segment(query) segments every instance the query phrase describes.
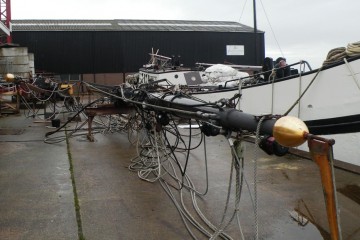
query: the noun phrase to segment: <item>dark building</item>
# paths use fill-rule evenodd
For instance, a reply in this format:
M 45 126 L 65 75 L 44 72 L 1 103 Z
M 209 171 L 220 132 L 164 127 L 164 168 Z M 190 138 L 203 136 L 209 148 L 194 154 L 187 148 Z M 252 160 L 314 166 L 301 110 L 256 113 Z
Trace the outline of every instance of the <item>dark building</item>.
M 254 29 L 236 22 L 216 21 L 191 21 L 169 20 L 12 20 L 13 42 L 27 48 L 29 52 L 34 53 L 36 71 L 52 72 L 57 74 L 92 75 L 94 80 L 97 75 L 123 74 L 137 71 L 143 64 L 147 63 L 151 49 L 159 50 L 159 54 L 167 56 L 181 56 L 181 63 L 187 67 L 194 66 L 196 62 L 217 63 L 227 63 L 246 65 L 260 65 L 265 54 L 264 45 L 264 32 L 258 31 L 255 38 Z

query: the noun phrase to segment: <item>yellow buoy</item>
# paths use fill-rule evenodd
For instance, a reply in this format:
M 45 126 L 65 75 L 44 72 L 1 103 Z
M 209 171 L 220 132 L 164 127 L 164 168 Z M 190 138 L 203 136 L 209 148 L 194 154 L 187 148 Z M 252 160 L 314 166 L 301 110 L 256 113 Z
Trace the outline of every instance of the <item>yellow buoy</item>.
M 15 78 L 15 76 L 13 74 L 9 73 L 8 72 L 5 76 L 6 83 L 7 82 L 13 82 Z
M 288 147 L 295 147 L 299 146 L 304 143 L 306 139 L 304 135 L 310 131 L 308 129 L 304 122 L 297 118 L 292 116 L 285 116 L 283 117 L 282 117 L 276 121 L 273 130 L 273 135 L 276 141 L 283 146 Z
M 73 86 L 70 84 L 61 84 L 60 88 L 63 90 L 67 89 L 69 94 L 69 95 L 73 95 Z

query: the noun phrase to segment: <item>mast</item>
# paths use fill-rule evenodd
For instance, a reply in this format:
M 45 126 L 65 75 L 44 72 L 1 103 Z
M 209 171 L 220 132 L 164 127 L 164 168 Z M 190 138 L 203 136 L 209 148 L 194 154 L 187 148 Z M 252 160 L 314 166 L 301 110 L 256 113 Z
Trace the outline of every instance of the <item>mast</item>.
M 254 25 L 254 42 L 255 50 L 254 48 L 255 56 L 255 65 L 257 65 L 258 64 L 257 47 L 258 44 L 256 43 L 258 42 L 257 39 L 257 25 L 256 8 L 256 0 L 253 0 L 253 9 Z

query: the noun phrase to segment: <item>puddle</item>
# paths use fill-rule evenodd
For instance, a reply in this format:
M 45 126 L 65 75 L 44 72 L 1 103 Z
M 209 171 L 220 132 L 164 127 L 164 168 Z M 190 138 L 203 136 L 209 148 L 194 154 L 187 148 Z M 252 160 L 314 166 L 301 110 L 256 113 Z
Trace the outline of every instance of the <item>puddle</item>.
M 81 142 L 91 142 L 88 138 L 87 135 L 81 135 L 76 137 L 76 141 Z M 94 136 L 94 141 L 93 142 L 97 142 L 98 141 Z
M 348 185 L 342 188 L 337 189 L 337 191 L 344 195 L 355 202 L 360 205 L 360 187 L 358 185 L 352 184 L 354 185 Z
M 0 128 L 0 135 L 21 135 L 25 130 L 26 129 L 22 129 L 8 128 Z
M 7 156 L 5 155 L 15 154 L 13 153 L 18 152 L 24 150 L 28 150 L 26 144 L 22 143 L 11 142 L 0 142 L 1 156 Z
M 295 164 L 287 163 L 280 163 L 278 164 L 275 166 L 274 165 L 274 169 L 280 170 L 284 169 L 293 170 L 297 170 L 300 168 L 296 166 L 293 165 Z
M 301 240 L 305 239 L 320 240 L 332 240 L 329 232 L 315 220 L 317 216 L 315 217 L 305 202 L 301 198 L 298 202 L 296 207 L 292 210 L 287 210 L 288 214 L 284 214 L 283 218 L 275 223 L 276 224 L 271 224 L 273 228 L 278 230 L 273 232 L 269 239 L 273 240 L 278 239 L 284 239 Z
M 311 215 L 311 213 L 308 213 L 309 217 L 305 216 L 305 214 L 298 211 L 300 210 L 296 209 L 292 211 L 289 211 L 289 214 L 292 220 L 300 227 L 310 235 L 307 236 L 311 237 L 309 239 L 318 239 L 331 240 L 331 238 L 330 233 L 323 228 L 318 224 L 316 222 Z M 305 238 L 303 239 L 307 239 L 308 238 Z

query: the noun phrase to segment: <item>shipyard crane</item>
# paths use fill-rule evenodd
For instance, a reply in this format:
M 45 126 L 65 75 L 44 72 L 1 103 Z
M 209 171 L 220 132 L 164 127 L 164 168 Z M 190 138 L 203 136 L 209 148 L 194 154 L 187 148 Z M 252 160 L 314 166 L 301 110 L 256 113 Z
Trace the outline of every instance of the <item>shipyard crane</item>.
M 0 0 L 0 44 L 5 44 L 5 43 L 9 44 L 12 42 L 11 31 L 11 5 L 10 0 Z

